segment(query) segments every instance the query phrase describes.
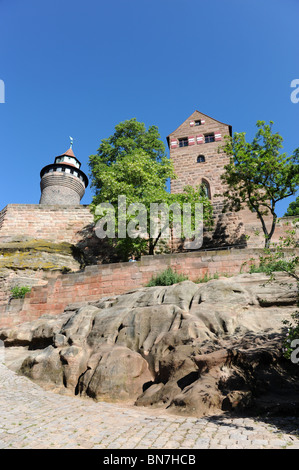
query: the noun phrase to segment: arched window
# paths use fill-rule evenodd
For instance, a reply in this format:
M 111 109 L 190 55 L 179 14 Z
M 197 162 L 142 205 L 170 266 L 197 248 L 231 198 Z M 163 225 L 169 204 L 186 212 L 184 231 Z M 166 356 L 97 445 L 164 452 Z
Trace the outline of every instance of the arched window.
M 203 179 L 202 180 L 202 186 L 206 195 L 210 200 L 211 198 L 211 194 L 210 185 L 207 180 Z
M 205 158 L 204 155 L 199 155 L 197 158 L 197 163 L 200 163 L 205 162 Z

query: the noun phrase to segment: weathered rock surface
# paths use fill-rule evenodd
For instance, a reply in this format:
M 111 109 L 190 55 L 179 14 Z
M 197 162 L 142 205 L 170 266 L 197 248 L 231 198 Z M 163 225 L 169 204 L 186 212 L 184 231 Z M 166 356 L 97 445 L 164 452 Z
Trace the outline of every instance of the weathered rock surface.
M 0 243 L 0 271 L 11 270 L 29 270 L 33 271 L 38 270 L 50 271 L 57 270 L 65 270 L 74 271 L 80 268 L 82 254 L 80 250 L 70 243 L 56 243 L 46 240 L 24 239 L 20 238 L 19 240 L 14 240 L 4 243 Z
M 50 241 L 39 239 L 31 239 L 20 236 L 9 241 L 0 243 L 0 313 L 21 308 L 22 304 L 21 300 L 12 298 L 11 291 L 14 287 L 19 286 L 33 287 L 39 285 L 45 285 L 50 278 L 57 277 L 61 272 L 76 271 L 80 269 L 82 262 L 84 263 L 82 251 L 77 247 L 67 242 L 55 243 Z
M 193 414 L 197 416 L 225 411 L 278 412 L 288 410 L 296 414 L 299 410 L 299 368 L 282 357 L 281 350 L 283 323 L 296 309 L 297 285 L 282 275 L 277 276 L 277 281 L 270 281 L 262 274 L 246 275 L 225 278 L 198 285 L 190 281 L 185 281 L 174 286 L 143 288 L 127 294 L 104 299 L 80 306 L 69 306 L 61 316 L 46 315 L 35 321 L 10 329 L 0 331 L 0 338 L 5 342 L 7 365 L 44 386 L 68 393 L 77 394 L 101 400 L 133 400 L 139 406 L 161 406 L 180 413 Z

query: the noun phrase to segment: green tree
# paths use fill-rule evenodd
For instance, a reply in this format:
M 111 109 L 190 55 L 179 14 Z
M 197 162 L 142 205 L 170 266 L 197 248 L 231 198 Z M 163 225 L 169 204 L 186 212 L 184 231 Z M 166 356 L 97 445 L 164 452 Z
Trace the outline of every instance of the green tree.
M 265 247 L 269 247 L 271 239 L 275 230 L 277 219 L 276 206 L 278 202 L 296 193 L 299 183 L 299 147 L 294 152 L 290 157 L 279 151 L 282 147 L 283 138 L 277 133 L 272 132 L 273 121 L 267 124 L 263 121 L 258 121 L 256 125 L 258 129 L 256 134 L 251 143 L 246 142 L 245 133 L 234 133 L 233 137 L 225 137 L 226 141 L 220 150 L 225 152 L 230 157 L 230 163 L 225 166 L 225 171 L 221 178 L 227 186 L 227 190 L 223 194 L 226 200 L 226 208 L 239 211 L 245 203 L 253 213 L 254 211 L 261 223 L 265 238 Z M 271 216 L 271 225 L 268 230 L 266 223 L 266 216 Z
M 102 167 L 114 163 L 122 157 L 132 154 L 135 150 L 139 151 L 142 150 L 154 160 L 161 161 L 166 155 L 165 146 L 160 139 L 158 128 L 155 126 L 150 126 L 147 131 L 145 124 L 137 121 L 135 117 L 131 119 L 124 121 L 116 125 L 114 134 L 107 138 L 102 140 L 99 148 L 97 154 L 89 156 L 89 161 L 92 173 L 92 185 L 98 193 L 101 188 L 101 179 L 97 177 L 100 176 Z
M 296 200 L 290 203 L 287 209 L 287 212 L 283 215 L 286 216 L 299 216 L 299 196 L 297 196 Z
M 204 220 L 209 227 L 212 222 L 212 206 L 200 188 L 193 189 L 189 187 L 181 194 L 170 194 L 167 190 L 167 180 L 175 177 L 172 161 L 166 156 L 165 147 L 160 138 L 157 128 L 152 125 L 147 131 L 144 124 L 132 119 L 118 124 L 115 129 L 115 133 L 107 139 L 103 139 L 96 155 L 91 155 L 89 162 L 91 173 L 91 179 L 95 194 L 91 207 L 95 214 L 95 221 L 100 220 L 107 216 L 107 212 L 98 210 L 99 205 L 107 202 L 112 205 L 115 217 L 115 238 L 110 240 L 121 258 L 125 260 L 132 254 L 138 255 L 142 253 L 153 254 L 157 245 L 163 239 L 163 222 L 160 229 L 153 237 L 148 229 L 147 233 L 135 222 L 141 203 L 146 210 L 146 229 L 150 228 L 152 221 L 150 217 L 152 203 L 170 205 L 176 202 L 181 207 L 186 203 L 190 203 L 192 208 L 192 222 L 195 222 L 195 202 L 202 202 L 204 209 Z M 123 225 L 133 227 L 136 232 L 136 237 L 123 236 Z M 175 223 L 173 214 L 170 210 L 169 216 L 170 225 Z M 119 196 L 125 196 L 125 203 L 119 206 Z

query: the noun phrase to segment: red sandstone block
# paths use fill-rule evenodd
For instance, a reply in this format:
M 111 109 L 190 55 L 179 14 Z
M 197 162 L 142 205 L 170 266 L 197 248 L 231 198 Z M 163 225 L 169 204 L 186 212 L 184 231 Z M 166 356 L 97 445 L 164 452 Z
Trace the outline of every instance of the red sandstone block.
M 80 283 L 76 283 L 73 287 L 74 291 L 78 292 L 80 290 L 84 290 L 85 288 L 88 284 Z M 63 292 L 63 288 L 62 287 L 61 292 Z
M 38 295 L 32 297 L 31 295 L 28 299 L 29 302 L 27 304 L 29 303 L 30 305 L 35 304 L 39 304 L 46 303 L 47 301 L 47 293 L 42 294 Z
M 150 266 L 141 266 L 140 268 L 140 272 L 144 273 L 149 272 L 153 273 L 153 274 L 159 271 L 155 268 L 157 267 L 152 266 L 148 265 Z M 166 267 L 165 268 L 166 270 Z
M 52 314 L 56 311 L 56 305 L 58 304 L 50 302 L 47 305 L 47 313 Z
M 94 283 L 99 282 L 103 280 L 108 280 L 109 276 L 104 277 L 103 278 L 101 274 L 96 274 L 98 275 L 93 275 L 85 280 L 86 283 Z
M 85 300 L 88 301 L 96 301 L 100 299 L 102 294 L 95 294 L 93 295 L 88 295 Z
M 71 278 L 64 278 L 63 280 L 62 278 L 61 284 L 62 288 L 68 286 L 72 286 L 76 283 L 75 279 Z
M 116 291 L 112 289 L 106 289 L 108 288 L 104 289 L 103 289 L 99 295 L 100 295 L 100 299 L 102 297 L 113 295 L 118 295 L 122 292 L 119 290 Z
M 114 282 L 113 285 L 114 290 L 117 290 L 119 288 L 123 288 L 127 283 L 125 281 L 121 280 L 118 280 Z M 110 286 L 106 285 L 108 286 L 102 286 L 103 289 L 109 288 L 110 287 L 111 289 L 111 284 Z
M 137 273 L 132 273 L 132 277 L 131 275 L 132 280 L 141 280 L 142 278 L 143 277 L 141 272 L 135 272 Z

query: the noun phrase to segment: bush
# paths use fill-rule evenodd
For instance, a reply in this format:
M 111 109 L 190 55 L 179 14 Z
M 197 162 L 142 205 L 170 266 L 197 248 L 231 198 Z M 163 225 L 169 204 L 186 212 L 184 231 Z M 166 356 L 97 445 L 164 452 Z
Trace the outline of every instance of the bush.
M 11 289 L 12 297 L 13 298 L 24 298 L 26 293 L 27 293 L 31 291 L 31 287 L 25 286 L 17 286 Z
M 270 275 L 274 272 L 278 272 L 282 271 L 287 272 L 288 270 L 289 263 L 287 261 L 283 260 L 279 260 L 275 261 L 266 263 L 262 263 L 258 266 L 254 265 L 254 264 L 250 266 L 250 271 L 249 269 L 250 274 L 255 273 L 265 273 L 269 275 Z
M 215 279 L 219 279 L 219 275 L 220 274 L 216 273 L 212 276 L 211 276 L 206 273 L 205 274 L 203 277 L 204 278 L 200 278 L 193 282 L 198 283 L 205 283 L 211 280 Z
M 173 268 L 169 268 L 153 277 L 152 278 L 147 285 L 147 287 L 158 286 L 167 286 L 175 284 L 181 282 L 185 280 L 188 280 L 188 276 L 183 275 L 176 272 L 171 269 Z

